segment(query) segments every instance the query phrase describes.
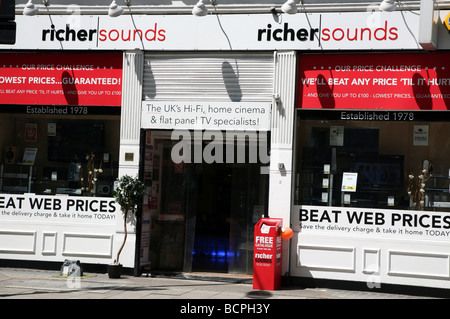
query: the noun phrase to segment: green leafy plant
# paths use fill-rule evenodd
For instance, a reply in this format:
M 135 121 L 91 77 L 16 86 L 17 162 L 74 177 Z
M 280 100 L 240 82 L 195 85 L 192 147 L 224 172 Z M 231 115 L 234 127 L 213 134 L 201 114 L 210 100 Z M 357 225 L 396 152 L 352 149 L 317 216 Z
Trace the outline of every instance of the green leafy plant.
M 113 191 L 113 195 L 116 201 L 119 205 L 124 215 L 124 239 L 122 244 L 117 253 L 115 264 L 119 264 L 119 257 L 121 253 L 126 242 L 127 236 L 127 228 L 126 226 L 128 214 L 135 214 L 141 206 L 143 199 L 143 195 L 146 193 L 145 184 L 136 177 L 132 177 L 128 175 L 125 175 L 117 179 L 118 184 L 116 189 Z

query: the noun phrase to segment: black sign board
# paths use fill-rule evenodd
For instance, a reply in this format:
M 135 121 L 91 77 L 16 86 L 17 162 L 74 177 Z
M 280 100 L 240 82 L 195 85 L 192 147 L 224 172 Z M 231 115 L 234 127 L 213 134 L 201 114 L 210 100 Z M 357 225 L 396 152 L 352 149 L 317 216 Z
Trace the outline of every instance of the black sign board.
M 15 44 L 16 32 L 16 23 L 14 22 L 15 18 L 15 0 L 0 0 L 0 44 Z
M 373 122 L 380 121 L 390 121 L 401 122 L 414 121 L 437 122 L 439 121 L 443 122 L 450 121 L 450 111 L 433 111 L 411 110 L 400 110 L 396 111 L 390 110 L 368 110 L 364 109 L 358 110 L 354 109 L 344 110 L 334 110 L 312 109 L 297 109 L 298 115 L 302 120 L 333 120 L 356 121 L 369 121 Z
M 15 0 L 0 0 L 0 20 L 3 21 L 14 21 L 15 19 Z

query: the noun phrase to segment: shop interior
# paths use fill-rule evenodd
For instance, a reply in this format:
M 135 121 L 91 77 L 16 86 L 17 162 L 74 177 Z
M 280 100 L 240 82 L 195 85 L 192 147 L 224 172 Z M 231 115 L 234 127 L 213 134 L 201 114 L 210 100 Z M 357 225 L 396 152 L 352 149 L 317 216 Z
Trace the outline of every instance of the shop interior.
M 267 193 L 267 175 L 260 174 L 261 163 L 237 163 L 217 162 L 207 163 L 203 160 L 177 164 L 172 161 L 171 154 L 173 148 L 179 141 L 172 140 L 162 131 L 146 131 L 153 136 L 146 148 L 144 176 L 146 184 L 150 192 L 148 201 L 143 210 L 143 226 L 147 219 L 150 226 L 143 228 L 144 238 L 141 244 L 141 255 L 147 255 L 153 271 L 199 271 L 248 274 L 252 274 L 253 234 L 255 223 L 265 214 Z M 204 147 L 209 141 L 202 141 Z
M 383 208 L 449 211 L 450 207 L 449 185 L 450 181 L 450 141 L 448 137 L 450 133 L 450 126 L 448 122 L 430 121 L 425 122 L 411 121 L 358 121 L 306 119 L 298 112 L 297 123 L 295 161 L 296 165 L 294 197 L 295 204 L 302 205 L 350 206 L 368 208 Z
M 39 195 L 54 195 L 58 194 L 83 196 L 112 196 L 113 184 L 118 175 L 120 116 L 110 115 L 97 115 L 78 117 L 46 115 L 3 114 L 0 117 L 0 150 L 2 154 L 2 160 L 0 170 L 0 192 L 16 194 L 31 193 Z

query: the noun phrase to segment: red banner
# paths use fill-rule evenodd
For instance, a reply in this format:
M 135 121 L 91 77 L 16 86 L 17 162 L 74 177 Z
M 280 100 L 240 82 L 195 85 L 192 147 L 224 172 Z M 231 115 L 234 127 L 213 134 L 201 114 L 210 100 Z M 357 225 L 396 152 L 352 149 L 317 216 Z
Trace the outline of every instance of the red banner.
M 64 54 L 60 53 L 18 54 L 5 53 L 0 55 L 0 104 L 58 105 L 84 105 L 88 106 L 95 105 L 120 106 L 122 91 L 122 54 Z
M 341 54 L 301 55 L 299 59 L 299 76 L 298 107 L 308 109 L 324 108 L 329 109 L 368 109 L 391 110 L 450 110 L 450 67 L 446 67 L 450 60 L 450 53 L 412 53 L 366 54 Z

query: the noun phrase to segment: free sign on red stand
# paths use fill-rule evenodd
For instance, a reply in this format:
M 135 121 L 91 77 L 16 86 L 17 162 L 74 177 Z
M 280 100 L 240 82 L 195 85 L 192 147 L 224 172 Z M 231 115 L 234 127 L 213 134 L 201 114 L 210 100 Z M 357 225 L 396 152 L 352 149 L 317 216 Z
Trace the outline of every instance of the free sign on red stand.
M 35 53 L 31 54 L 21 53 L 1 53 L 0 58 L 0 104 L 61 105 L 98 105 L 121 106 L 122 82 L 122 54 L 78 54 L 56 53 Z
M 253 289 L 268 290 L 274 290 L 279 288 L 281 284 L 282 243 L 281 232 L 282 219 L 278 218 L 261 218 L 254 227 L 254 249 L 253 272 Z
M 301 55 L 299 59 L 299 74 L 298 107 L 313 109 L 368 109 L 391 110 L 450 110 L 450 68 L 446 67 L 450 59 L 450 53 L 395 53 L 383 54 L 379 53 L 366 54 L 341 54 Z

